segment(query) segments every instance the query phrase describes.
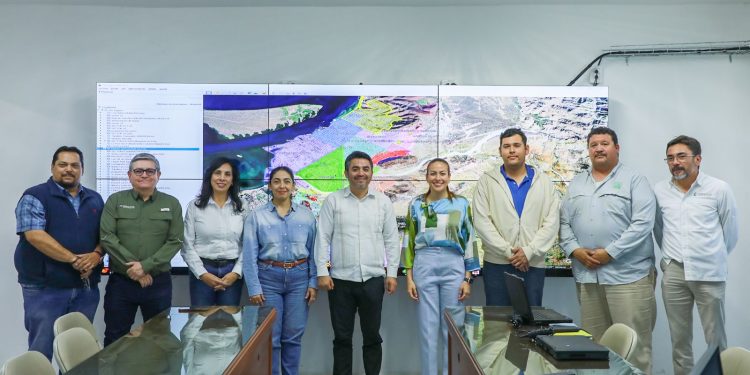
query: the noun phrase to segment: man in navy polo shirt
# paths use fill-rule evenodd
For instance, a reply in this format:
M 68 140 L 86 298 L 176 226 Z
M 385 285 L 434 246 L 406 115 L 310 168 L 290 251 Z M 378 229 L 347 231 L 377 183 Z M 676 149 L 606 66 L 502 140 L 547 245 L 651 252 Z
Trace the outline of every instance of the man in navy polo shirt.
M 511 305 L 504 277 L 505 271 L 525 278 L 526 292 L 531 305 L 541 305 L 545 278 L 545 254 L 555 243 L 559 226 L 559 198 L 551 180 L 544 172 L 525 163 L 529 150 L 526 134 L 519 128 L 507 128 L 500 136 L 500 155 L 503 161 L 503 166 L 493 168 L 480 177 L 473 199 L 474 225 L 477 234 L 481 240 L 484 251 L 483 275 L 487 305 L 504 306 Z
M 77 147 L 62 146 L 54 152 L 51 168 L 52 177 L 46 182 L 32 187 L 24 192 L 15 210 L 19 240 L 14 257 L 15 266 L 18 272 L 18 280 L 21 285 L 24 303 L 24 323 L 28 333 L 29 350 L 39 351 L 51 359 L 54 339 L 53 329 L 54 321 L 59 317 L 73 311 L 81 312 L 93 321 L 99 300 L 100 265 L 103 251 L 99 243 L 99 225 L 104 202 L 98 193 L 82 186 L 79 181 L 83 173 L 83 154 Z

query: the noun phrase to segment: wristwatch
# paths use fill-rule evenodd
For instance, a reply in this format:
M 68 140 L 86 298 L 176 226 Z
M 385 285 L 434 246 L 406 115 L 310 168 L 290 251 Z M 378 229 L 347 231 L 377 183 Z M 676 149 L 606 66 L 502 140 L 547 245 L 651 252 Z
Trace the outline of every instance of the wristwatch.
M 463 281 L 468 283 L 471 284 L 473 283 L 473 278 L 469 277 L 465 277 Z

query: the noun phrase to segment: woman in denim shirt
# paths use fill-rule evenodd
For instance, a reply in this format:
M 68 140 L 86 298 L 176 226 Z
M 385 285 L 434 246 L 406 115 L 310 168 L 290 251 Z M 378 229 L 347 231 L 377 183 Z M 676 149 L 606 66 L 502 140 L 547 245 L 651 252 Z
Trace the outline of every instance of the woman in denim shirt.
M 269 179 L 269 188 L 272 198 L 270 202 L 254 210 L 246 219 L 244 232 L 243 251 L 245 261 L 243 269 L 251 303 L 258 305 L 268 304 L 277 310 L 277 318 L 274 324 L 272 336 L 273 354 L 273 374 L 298 374 L 301 350 L 301 340 L 304 333 L 309 305 L 314 302 L 316 295 L 316 271 L 313 253 L 316 221 L 309 208 L 291 202 L 295 187 L 293 172 L 288 167 L 280 166 L 271 171 Z

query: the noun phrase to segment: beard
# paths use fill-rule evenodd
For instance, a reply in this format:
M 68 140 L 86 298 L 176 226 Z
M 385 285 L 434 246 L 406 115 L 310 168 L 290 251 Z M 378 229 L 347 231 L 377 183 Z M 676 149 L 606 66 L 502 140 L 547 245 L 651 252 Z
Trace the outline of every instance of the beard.
M 677 169 L 673 169 L 671 172 L 674 180 L 682 180 L 688 177 L 688 174 L 686 170 L 681 168 Z M 683 172 L 680 174 L 678 174 L 678 172 Z

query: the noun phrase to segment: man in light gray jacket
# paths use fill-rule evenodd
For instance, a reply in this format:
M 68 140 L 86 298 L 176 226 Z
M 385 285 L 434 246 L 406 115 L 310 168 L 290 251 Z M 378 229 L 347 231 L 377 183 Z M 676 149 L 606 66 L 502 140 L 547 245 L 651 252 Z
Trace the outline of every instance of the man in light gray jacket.
M 545 254 L 555 243 L 559 226 L 559 199 L 551 179 L 543 172 L 526 164 L 525 159 L 529 152 L 526 136 L 521 129 L 508 128 L 500 136 L 500 153 L 504 164 L 498 168 L 493 168 L 480 177 L 473 199 L 474 223 L 476 232 L 481 240 L 484 251 L 483 275 L 485 287 L 486 305 L 506 306 L 511 305 L 504 278 L 504 271 L 525 278 L 526 292 L 531 305 L 541 305 L 545 276 Z

